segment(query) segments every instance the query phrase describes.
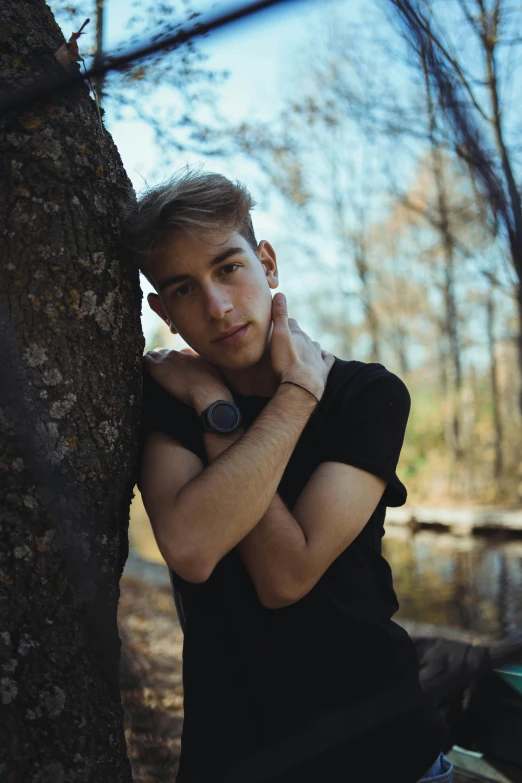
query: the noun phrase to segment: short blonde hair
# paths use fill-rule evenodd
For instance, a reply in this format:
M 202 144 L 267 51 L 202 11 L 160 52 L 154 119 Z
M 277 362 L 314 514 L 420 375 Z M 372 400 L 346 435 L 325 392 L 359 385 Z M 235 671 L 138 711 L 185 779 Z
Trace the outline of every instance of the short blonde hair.
M 250 213 L 256 204 L 245 186 L 238 182 L 234 183 L 220 174 L 191 169 L 187 166 L 167 181 L 150 189 L 127 207 L 121 239 L 131 259 L 151 282 L 149 267 L 151 258 L 160 251 L 165 241 L 176 231 L 182 231 L 196 236 L 207 231 L 218 230 L 236 231 L 243 236 L 253 249 L 258 249 Z

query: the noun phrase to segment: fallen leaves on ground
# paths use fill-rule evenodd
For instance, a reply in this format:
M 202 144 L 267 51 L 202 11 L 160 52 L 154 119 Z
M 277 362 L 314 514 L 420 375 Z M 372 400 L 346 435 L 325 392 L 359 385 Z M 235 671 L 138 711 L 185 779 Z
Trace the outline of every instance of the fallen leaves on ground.
M 134 577 L 124 576 L 121 581 L 121 594 L 118 619 L 122 648 L 120 675 L 121 689 L 125 720 L 125 733 L 129 756 L 132 766 L 134 783 L 173 783 L 177 774 L 183 716 L 182 657 L 183 636 L 178 619 L 171 590 L 167 587 L 158 587 Z

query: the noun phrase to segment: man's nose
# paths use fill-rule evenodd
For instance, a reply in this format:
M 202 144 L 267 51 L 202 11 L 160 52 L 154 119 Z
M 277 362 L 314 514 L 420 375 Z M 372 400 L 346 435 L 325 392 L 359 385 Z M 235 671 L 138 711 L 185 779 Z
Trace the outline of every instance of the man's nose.
M 213 320 L 221 320 L 226 314 L 232 310 L 233 306 L 225 291 L 221 290 L 207 290 L 206 301 L 206 311 L 209 318 Z

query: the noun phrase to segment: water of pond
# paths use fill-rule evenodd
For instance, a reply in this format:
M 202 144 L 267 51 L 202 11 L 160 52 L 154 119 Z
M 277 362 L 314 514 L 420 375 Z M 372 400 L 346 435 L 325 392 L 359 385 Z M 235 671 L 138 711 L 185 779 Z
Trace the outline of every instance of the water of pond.
M 397 621 L 406 620 L 460 630 L 494 639 L 504 638 L 516 629 L 522 631 L 522 541 L 500 541 L 482 537 L 460 537 L 429 531 L 421 531 L 415 535 L 389 525 L 383 541 L 383 553 L 392 567 L 395 588 L 401 606 L 396 616 Z

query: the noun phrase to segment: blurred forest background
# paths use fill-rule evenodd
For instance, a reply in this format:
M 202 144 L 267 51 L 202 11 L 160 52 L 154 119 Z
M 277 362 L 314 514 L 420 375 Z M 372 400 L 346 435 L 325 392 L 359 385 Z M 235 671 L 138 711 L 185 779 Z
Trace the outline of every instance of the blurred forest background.
M 161 181 L 188 162 L 246 182 L 259 205 L 253 215 L 258 237 L 271 240 L 279 254 L 282 282 L 293 317 L 326 348 L 345 359 L 380 362 L 405 380 L 414 401 L 399 470 L 414 503 L 517 506 L 522 499 L 522 336 L 521 86 L 522 4 L 508 0 L 437 0 L 406 3 L 389 0 L 323 0 L 315 2 L 291 2 L 230 30 L 146 60 L 93 84 L 101 109 L 137 191 Z M 189 20 L 223 9 L 225 3 L 100 0 L 57 1 L 49 3 L 67 38 L 90 16 L 79 46 L 87 64 L 146 38 L 164 36 Z M 181 344 L 151 314 L 143 313 L 147 350 L 159 346 L 179 348 Z

